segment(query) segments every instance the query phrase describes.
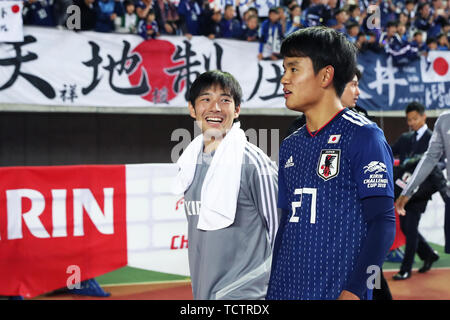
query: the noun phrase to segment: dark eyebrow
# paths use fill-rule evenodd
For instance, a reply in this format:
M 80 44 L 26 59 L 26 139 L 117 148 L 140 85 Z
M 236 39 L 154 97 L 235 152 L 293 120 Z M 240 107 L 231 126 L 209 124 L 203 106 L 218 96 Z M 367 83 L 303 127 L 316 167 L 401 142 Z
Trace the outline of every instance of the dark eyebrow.
M 299 65 L 298 61 L 290 61 L 292 62 L 288 62 L 286 65 L 286 67 L 298 66 Z

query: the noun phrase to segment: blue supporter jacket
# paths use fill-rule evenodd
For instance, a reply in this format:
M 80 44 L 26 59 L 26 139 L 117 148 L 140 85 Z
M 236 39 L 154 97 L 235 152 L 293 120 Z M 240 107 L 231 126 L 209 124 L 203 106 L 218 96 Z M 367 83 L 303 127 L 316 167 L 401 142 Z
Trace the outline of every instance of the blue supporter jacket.
M 111 20 L 110 16 L 114 13 L 118 16 L 122 16 L 124 13 L 123 7 L 121 3 L 114 0 L 101 0 L 96 3 L 95 7 L 97 19 L 95 29 L 95 31 L 100 32 L 113 32 L 115 29 L 114 20 Z
M 178 7 L 178 12 L 181 17 L 184 24 L 183 28 L 185 33 L 189 33 L 193 35 L 201 35 L 200 25 L 201 27 L 201 20 L 203 11 L 197 1 L 189 0 L 181 0 Z
M 25 2 L 23 12 L 23 20 L 24 24 L 28 25 L 51 26 L 56 26 L 54 15 L 54 9 L 52 0 L 44 0 L 42 1 L 37 1 L 33 3 Z

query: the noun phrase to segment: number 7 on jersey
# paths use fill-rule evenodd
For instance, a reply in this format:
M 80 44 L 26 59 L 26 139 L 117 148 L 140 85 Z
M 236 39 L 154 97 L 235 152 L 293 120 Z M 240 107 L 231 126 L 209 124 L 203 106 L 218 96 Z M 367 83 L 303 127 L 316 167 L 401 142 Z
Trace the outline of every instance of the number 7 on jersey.
M 292 204 L 292 215 L 289 221 L 289 222 L 298 223 L 299 221 L 299 216 L 295 216 L 296 210 L 296 208 L 298 208 L 302 206 L 303 196 L 305 194 L 310 194 L 311 196 L 310 224 L 315 224 L 316 220 L 316 209 L 317 189 L 315 188 L 299 188 L 294 190 L 294 195 L 300 195 L 300 201 L 293 201 Z

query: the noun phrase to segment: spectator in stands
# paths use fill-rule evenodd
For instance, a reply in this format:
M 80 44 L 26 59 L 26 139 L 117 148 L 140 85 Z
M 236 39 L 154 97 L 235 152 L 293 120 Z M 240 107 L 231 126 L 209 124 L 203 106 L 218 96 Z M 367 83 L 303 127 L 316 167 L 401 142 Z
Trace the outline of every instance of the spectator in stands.
M 361 41 L 362 47 L 360 51 L 364 52 L 362 51 L 370 50 L 376 53 L 382 52 L 384 49 L 379 45 L 377 32 L 376 34 L 373 30 L 370 30 L 364 34 L 366 34 L 366 41 Z
M 241 29 L 240 23 L 235 17 L 235 9 L 233 5 L 229 4 L 225 5 L 224 11 L 222 19 L 220 23 L 221 37 L 224 38 L 239 38 Z
M 190 39 L 194 35 L 201 35 L 201 27 L 203 16 L 203 11 L 202 4 L 195 0 L 181 0 L 178 6 L 178 12 L 180 19 L 180 23 L 182 32 L 186 37 Z
M 179 18 L 177 8 L 174 3 L 169 0 L 154 0 L 153 8 L 155 12 L 156 20 L 158 23 L 159 30 L 164 34 L 171 35 L 177 35 L 181 34 L 179 26 Z
M 155 13 L 151 8 L 148 12 L 145 20 L 141 20 L 139 21 L 138 30 L 139 35 L 146 40 L 153 39 L 155 39 L 158 35 L 159 37 L 159 28 L 156 20 L 156 16 Z
M 99 0 L 96 4 L 96 20 L 95 31 L 100 32 L 111 32 L 115 30 L 115 25 L 114 21 L 118 16 L 122 16 L 124 13 L 122 3 L 118 0 Z
M 423 32 L 419 30 L 415 32 L 413 36 L 413 39 L 410 44 L 411 44 L 412 47 L 416 48 L 418 55 L 424 55 L 425 52 L 426 54 L 427 48 L 426 44 L 423 40 Z
M 367 37 L 368 37 L 364 32 L 360 31 L 357 36 L 357 39 L 355 43 L 356 47 L 358 48 L 360 52 L 364 51 L 366 49 Z
M 335 16 L 336 24 L 331 26 L 335 30 L 344 34 L 346 33 L 346 25 L 345 25 L 348 20 L 348 16 L 347 11 L 343 9 L 340 9 L 336 11 Z
M 330 17 L 334 17 L 339 10 L 343 8 L 340 4 L 341 2 L 337 0 L 322 0 L 322 2 L 330 11 Z
M 446 34 L 442 33 L 440 33 L 437 37 L 437 50 L 440 50 L 445 51 L 449 50 L 449 43 Z
M 409 39 L 408 38 L 406 25 L 402 24 L 399 23 L 397 29 L 397 33 L 399 36 L 402 42 L 408 42 Z
M 409 21 L 411 21 L 415 18 L 416 12 L 416 5 L 415 0 L 406 0 L 404 8 L 402 12 L 404 12 L 408 17 Z
M 51 26 L 56 26 L 54 8 L 53 1 L 49 0 L 29 0 L 24 2 L 23 9 L 23 23 L 26 25 Z
M 446 36 L 447 34 L 447 38 L 450 44 L 450 22 L 448 21 L 446 21 L 442 26 L 442 31 Z M 450 0 L 448 3 L 450 4 Z
M 263 21 L 259 30 L 259 39 L 260 41 L 258 57 L 259 60 L 266 59 L 276 60 L 281 58 L 280 51 L 281 42 L 283 38 L 282 27 L 279 21 L 279 14 L 276 8 L 270 8 L 269 11 L 269 15 L 267 19 Z
M 77 5 L 80 9 L 80 29 L 81 31 L 92 30 L 95 28 L 97 16 L 96 13 L 95 6 L 94 4 L 95 0 L 74 0 L 74 5 Z
M 242 40 L 244 40 L 252 42 L 257 41 L 259 40 L 258 35 L 258 29 L 259 25 L 258 18 L 256 15 L 252 14 L 247 17 L 246 23 L 246 27 L 242 32 L 240 38 Z
M 346 24 L 346 36 L 348 40 L 352 43 L 356 43 L 358 39 L 358 36 L 360 32 L 360 28 L 358 23 L 356 22 L 351 22 Z
M 381 27 L 383 28 L 387 27 L 387 23 L 396 19 L 397 18 L 395 13 L 396 11 L 396 7 L 393 3 L 392 0 L 386 0 L 384 1 L 377 1 L 380 12 L 380 17 Z
M 362 24 L 363 21 L 360 7 L 356 4 L 351 4 L 353 5 L 349 5 L 348 9 L 349 17 L 349 22 L 355 22 L 359 24 Z
M 212 40 L 221 37 L 221 30 L 220 23 L 222 19 L 222 13 L 220 9 L 221 8 L 214 8 L 205 11 L 205 23 L 203 33 L 207 37 Z
M 437 17 L 441 16 L 445 18 L 448 18 L 448 11 L 446 14 L 445 9 L 445 8 L 442 0 L 431 0 L 431 6 L 430 11 L 433 16 L 434 19 L 439 18 Z
M 153 1 L 151 0 L 137 0 L 135 1 L 136 7 L 136 14 L 137 14 L 139 19 L 141 20 L 145 20 L 149 11 L 153 8 Z
M 311 6 L 305 10 L 305 27 L 315 26 L 320 25 L 327 25 L 329 19 L 333 18 L 330 7 L 325 4 L 329 2 L 326 0 L 312 0 Z
M 411 24 L 407 14 L 403 11 L 399 13 L 398 18 L 399 25 L 402 24 L 409 28 Z
M 257 16 L 258 16 L 258 10 L 254 7 L 252 7 L 254 0 L 250 0 L 246 2 L 247 3 L 241 5 L 240 0 L 236 0 L 236 15 L 237 19 L 241 22 L 241 28 L 245 29 L 245 25 L 248 15 L 253 14 Z M 296 0 L 291 0 L 294 1 Z
M 289 34 L 298 30 L 303 27 L 301 20 L 301 8 L 299 5 L 295 4 L 289 8 L 290 12 L 288 21 L 286 23 L 286 27 L 285 36 L 289 35 Z
M 123 3 L 125 10 L 125 11 L 124 15 L 120 16 L 115 19 L 115 22 L 116 32 L 123 33 L 137 34 L 138 17 L 136 13 L 135 12 L 135 6 L 133 1 L 131 0 L 127 0 Z
M 394 21 L 390 21 L 387 23 L 386 30 L 381 35 L 379 40 L 379 44 L 385 48 L 391 46 L 395 44 L 395 42 L 400 42 L 401 44 L 401 40 L 397 33 L 398 22 Z
M 426 53 L 428 53 L 430 51 L 437 50 L 438 46 L 438 44 L 436 38 L 432 37 L 428 37 L 426 41 Z
M 386 28 L 386 32 L 383 32 L 379 42 L 381 47 L 383 47 L 386 53 L 392 57 L 392 61 L 395 66 L 399 66 L 409 64 L 413 60 L 417 59 L 418 55 L 416 48 L 411 46 L 408 41 L 403 41 L 398 33 L 398 21 L 389 21 Z
M 284 35 L 286 31 L 286 27 L 287 19 L 286 13 L 283 7 L 280 6 L 276 8 L 278 12 L 279 16 L 279 21 L 282 27 L 282 31 L 283 35 Z
M 415 19 L 414 25 L 416 28 L 427 32 L 432 26 L 434 20 L 432 14 L 431 16 L 430 5 L 426 2 L 424 3 L 420 3 L 418 7 L 416 21 Z

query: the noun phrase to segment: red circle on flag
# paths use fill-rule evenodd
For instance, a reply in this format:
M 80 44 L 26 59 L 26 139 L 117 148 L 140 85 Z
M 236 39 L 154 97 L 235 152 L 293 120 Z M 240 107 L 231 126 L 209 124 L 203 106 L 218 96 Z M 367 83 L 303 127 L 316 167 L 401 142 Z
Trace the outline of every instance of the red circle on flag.
M 333 136 L 332 141 L 335 141 L 336 139 L 336 137 L 334 137 Z
M 433 68 L 438 75 L 442 76 L 446 74 L 448 72 L 449 66 L 447 62 L 444 58 L 440 57 L 439 57 L 435 59 L 433 63 Z
M 17 5 L 13 5 L 11 8 L 12 12 L 14 13 L 18 13 L 20 11 L 20 7 Z

